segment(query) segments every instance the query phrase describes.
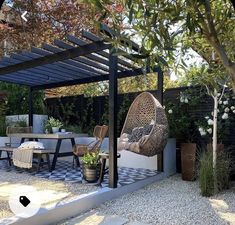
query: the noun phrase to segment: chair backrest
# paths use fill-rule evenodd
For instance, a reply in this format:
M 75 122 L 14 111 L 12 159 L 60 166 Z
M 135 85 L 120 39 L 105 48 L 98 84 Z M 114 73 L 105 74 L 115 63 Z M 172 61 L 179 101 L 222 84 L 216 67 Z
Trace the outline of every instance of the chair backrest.
M 135 98 L 129 109 L 121 134 L 121 138 L 124 133 L 127 137 L 128 141 L 121 140 L 118 146 L 119 150 L 127 150 L 139 154 L 147 156 L 153 156 L 162 152 L 167 142 L 168 134 L 168 124 L 167 119 L 164 108 L 162 106 L 159 102 L 151 93 L 147 92 L 143 92 Z M 139 134 L 142 135 L 137 141 L 131 141 L 127 135 L 133 135 L 134 128 L 138 128 L 137 131 L 143 128 L 142 130 L 147 129 L 149 126 L 148 134 Z
M 6 135 L 10 134 L 19 133 L 32 133 L 33 131 L 33 130 L 32 126 L 26 127 L 22 127 L 8 126 L 6 129 Z M 10 143 L 6 143 L 11 146 L 12 144 L 17 145 L 20 143 L 12 143 L 11 136 L 10 139 Z
M 144 92 L 139 95 L 136 98 L 131 105 L 128 112 L 123 128 L 121 134 L 126 133 L 130 134 L 135 127 L 141 127 L 150 124 L 167 124 L 167 119 L 164 110 L 161 105 L 151 93 L 148 92 Z
M 32 130 L 32 126 L 26 127 L 20 127 L 8 126 L 6 130 L 6 134 L 21 133 L 32 133 L 33 129 Z
M 108 131 L 108 126 L 106 125 L 101 125 L 103 126 L 98 125 L 96 126 L 95 127 L 93 133 L 94 137 L 98 140 L 104 141 L 103 140 L 105 137 Z
M 104 139 L 108 131 L 108 126 L 106 125 L 96 125 L 94 129 L 93 134 L 96 139 L 96 141 L 92 142 L 90 146 L 90 150 L 95 151 L 93 150 L 97 150 L 101 146 Z

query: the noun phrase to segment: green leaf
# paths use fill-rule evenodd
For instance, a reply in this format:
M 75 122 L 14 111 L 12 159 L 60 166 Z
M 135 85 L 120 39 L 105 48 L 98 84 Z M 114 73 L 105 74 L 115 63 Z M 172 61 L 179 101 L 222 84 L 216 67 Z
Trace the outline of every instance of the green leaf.
M 168 63 L 167 62 L 163 57 L 159 56 L 158 55 L 158 59 L 163 65 L 168 66 Z

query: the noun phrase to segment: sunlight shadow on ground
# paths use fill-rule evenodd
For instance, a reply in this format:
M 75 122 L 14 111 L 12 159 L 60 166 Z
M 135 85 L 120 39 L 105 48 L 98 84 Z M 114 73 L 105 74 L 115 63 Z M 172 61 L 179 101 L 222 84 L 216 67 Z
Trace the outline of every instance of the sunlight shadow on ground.
M 39 197 L 40 195 L 40 200 L 42 203 L 42 205 L 47 205 L 53 203 L 57 203 L 66 197 L 67 197 L 71 194 L 68 192 L 62 192 L 60 187 L 58 192 L 56 189 L 58 188 L 50 189 L 50 187 L 47 187 L 47 189 L 41 190 L 39 189 L 37 185 L 23 185 L 19 183 L 13 184 L 5 182 L 4 185 L 0 184 L 0 200 L 8 200 L 9 196 L 16 190 L 20 188 L 34 187 L 37 190 L 32 194 Z M 25 193 L 26 195 L 28 194 L 26 193 Z
M 227 202 L 223 199 L 209 199 L 209 201 L 216 214 L 222 219 L 229 223 L 230 224 L 235 224 L 235 213 L 234 209 L 231 209 L 228 202 Z
M 121 217 L 117 215 L 109 215 L 99 212 L 91 211 L 75 218 L 67 222 L 63 223 L 63 225 L 101 225 L 120 224 L 127 224 L 127 223 L 129 220 L 125 218 Z

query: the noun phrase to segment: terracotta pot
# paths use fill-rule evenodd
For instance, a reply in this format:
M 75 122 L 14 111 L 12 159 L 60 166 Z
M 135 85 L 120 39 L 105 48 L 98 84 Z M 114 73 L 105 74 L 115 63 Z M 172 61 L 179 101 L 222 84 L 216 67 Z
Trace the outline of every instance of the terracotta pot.
M 181 143 L 181 163 L 182 179 L 187 181 L 191 181 L 195 180 L 195 170 L 196 152 L 196 147 L 197 147 L 195 143 Z
M 220 143 L 221 144 L 217 144 L 217 152 L 218 154 L 224 151 L 224 144 Z M 208 143 L 210 144 L 207 144 L 207 149 L 208 151 L 212 151 L 213 150 L 212 143 Z

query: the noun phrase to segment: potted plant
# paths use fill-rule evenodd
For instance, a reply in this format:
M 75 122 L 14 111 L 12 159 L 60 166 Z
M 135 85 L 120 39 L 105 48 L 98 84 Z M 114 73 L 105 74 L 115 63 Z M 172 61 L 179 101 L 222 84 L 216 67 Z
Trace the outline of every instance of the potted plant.
M 192 115 L 189 114 L 191 108 L 195 106 L 198 102 L 200 98 L 201 92 L 196 94 L 189 90 L 184 91 L 186 92 L 180 93 L 179 102 L 171 102 L 167 104 L 167 112 L 170 130 L 170 136 L 175 137 L 180 143 L 180 156 L 179 156 L 181 164 L 182 179 L 184 180 L 191 181 L 195 179 L 196 169 L 196 160 L 197 142 L 198 132 L 196 124 L 196 118 Z
M 89 152 L 85 153 L 83 157 L 81 159 L 83 163 L 83 177 L 86 181 L 91 182 L 96 182 L 98 178 L 99 166 L 100 166 L 99 159 L 99 151 L 95 151 L 93 152 Z
M 46 123 L 45 126 L 46 132 L 49 133 L 52 131 L 53 133 L 57 133 L 59 130 L 63 125 L 63 123 L 59 120 L 52 117 L 49 117 L 49 118 Z

